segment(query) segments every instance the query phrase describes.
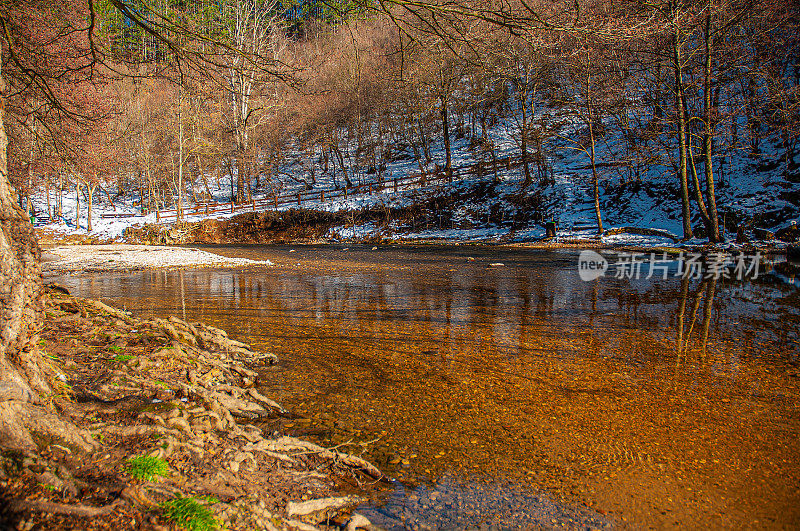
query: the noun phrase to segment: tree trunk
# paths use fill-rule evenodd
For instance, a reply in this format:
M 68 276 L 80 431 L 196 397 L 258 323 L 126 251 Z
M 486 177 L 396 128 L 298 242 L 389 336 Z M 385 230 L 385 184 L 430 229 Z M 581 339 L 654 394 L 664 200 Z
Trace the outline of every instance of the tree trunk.
M 247 168 L 246 173 L 246 177 L 245 181 L 246 185 L 247 196 L 246 198 L 247 202 L 253 202 L 253 190 L 252 186 L 251 175 L 253 168 L 250 162 L 248 161 L 245 163 Z M 313 182 L 313 171 L 312 173 L 312 184 Z
M 526 91 L 517 97 L 521 96 L 520 103 L 521 116 L 520 139 L 521 154 L 524 178 L 522 189 L 525 190 L 531 185 L 532 181 L 529 164 L 527 140 L 528 139 L 527 122 L 528 118 L 527 113 L 527 109 L 525 99 Z
M 98 186 L 100 189 L 105 195 L 108 201 L 114 212 L 116 212 L 116 208 L 114 200 L 106 187 L 102 187 Z
M 16 203 L 13 190 L 8 179 L 7 166 L 7 151 L 8 141 L 3 123 L 5 99 L 0 99 L 0 352 L 0 447 L 32 452 L 37 449 L 32 433 L 56 436 L 70 443 L 77 443 L 86 450 L 91 448 L 74 426 L 70 426 L 57 416 L 51 406 L 43 405 L 44 399 L 52 390 L 50 383 L 53 374 L 46 371 L 41 351 L 37 348 L 36 333 L 41 320 L 41 307 L 39 299 L 41 280 L 40 260 L 41 253 L 36 236 L 27 216 Z M 0 97 L 4 92 L 5 84 L 0 71 Z
M 201 158 L 199 157 L 197 158 L 199 170 L 201 174 L 202 179 L 205 191 L 207 195 L 207 201 L 211 201 L 213 198 L 209 185 L 207 175 L 204 169 L 201 164 Z
M 79 227 L 80 211 L 80 183 L 76 178 L 76 202 L 75 221 L 76 229 L 80 228 Z
M 449 181 L 452 181 L 452 156 L 449 129 L 449 123 L 447 103 L 447 99 L 444 97 L 440 97 L 441 108 L 440 111 L 442 123 L 446 157 L 445 172 Z
M 63 202 L 64 184 L 63 173 L 59 172 L 58 188 L 57 205 L 57 213 L 59 218 L 63 220 Z
M 26 213 L 29 217 L 32 213 L 32 206 L 31 195 L 33 191 L 33 170 L 32 172 L 34 157 L 35 157 L 37 121 L 34 118 L 32 126 L 31 139 L 31 144 L 28 162 L 26 170 Z
M 87 232 L 91 233 L 93 229 L 92 224 L 93 195 L 96 189 L 97 185 L 93 183 L 87 183 L 86 188 L 88 193 L 87 204 Z
M 706 19 L 705 49 L 706 47 L 704 86 L 704 112 L 705 130 L 703 138 L 703 154 L 705 165 L 706 191 L 708 203 L 708 211 L 711 222 L 711 233 L 709 238 L 713 243 L 722 241 L 720 230 L 716 201 L 713 168 L 713 135 L 714 127 L 712 113 L 712 57 L 711 14 L 709 9 Z
M 345 181 L 346 187 L 351 188 L 353 187 L 353 184 L 349 177 L 347 169 L 344 164 L 344 160 L 343 155 L 337 144 L 333 149 L 343 174 L 343 177 Z
M 602 217 L 599 198 L 599 180 L 596 165 L 595 138 L 593 124 L 595 117 L 592 111 L 591 76 L 591 72 L 587 72 L 586 83 L 586 94 L 587 112 L 590 141 L 590 160 L 592 172 L 593 194 L 593 200 L 598 230 L 598 234 L 603 235 L 603 228 Z
M 425 161 L 426 165 L 431 163 L 432 159 L 430 152 L 430 148 L 425 129 L 422 122 L 418 117 L 417 122 L 418 122 L 419 134 L 424 155 L 425 155 Z
M 685 107 L 680 46 L 676 27 L 673 39 L 673 55 L 675 75 L 675 86 L 677 130 L 679 149 L 679 174 L 681 190 L 683 233 L 683 240 L 693 239 L 691 224 L 691 215 L 689 199 L 687 157 Z
M 45 178 L 46 203 L 47 213 L 48 220 L 52 221 L 52 210 L 51 199 L 50 194 L 51 196 L 51 192 L 50 173 Z
M 236 203 L 241 204 L 245 202 L 245 175 L 246 173 L 243 148 L 240 148 L 237 153 L 237 168 L 236 191 Z
M 693 188 L 695 192 L 695 198 L 698 205 L 698 210 L 707 232 L 708 236 L 711 241 L 714 241 L 711 236 L 713 230 L 711 221 L 703 197 L 703 195 L 694 158 L 694 150 L 693 143 L 690 135 L 687 145 L 688 158 L 691 168 L 691 175 Z
M 182 108 L 183 94 L 182 81 L 179 90 L 178 110 L 179 130 L 179 152 L 177 188 L 176 222 L 180 223 L 183 218 L 183 167 L 184 163 L 183 144 L 183 131 Z

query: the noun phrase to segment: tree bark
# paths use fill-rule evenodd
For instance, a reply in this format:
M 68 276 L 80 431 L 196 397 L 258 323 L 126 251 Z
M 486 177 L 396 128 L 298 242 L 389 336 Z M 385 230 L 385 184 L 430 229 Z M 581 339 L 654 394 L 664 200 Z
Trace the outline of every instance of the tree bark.
M 237 151 L 237 164 L 236 193 L 236 203 L 241 204 L 245 202 L 245 175 L 246 173 L 244 157 L 245 156 L 243 147 L 240 147 Z
M 694 149 L 692 140 L 690 136 L 687 142 L 687 148 L 688 158 L 691 168 L 692 185 L 695 192 L 695 198 L 698 205 L 698 211 L 705 227 L 710 241 L 715 241 L 712 236 L 713 230 L 711 219 L 709 215 L 703 198 L 703 194 L 699 179 L 694 157 Z
M 93 196 L 98 184 L 92 183 L 87 183 L 86 186 L 88 194 L 87 205 L 87 232 L 91 233 L 93 229 L 92 225 Z
M 177 193 L 176 222 L 181 223 L 183 216 L 183 167 L 184 163 L 183 142 L 183 118 L 182 114 L 183 92 L 183 81 L 181 78 L 181 85 L 179 88 L 178 113 L 179 145 L 179 157 L 178 170 Z
M 521 115 L 520 142 L 522 162 L 524 179 L 522 189 L 525 190 L 532 184 L 532 177 L 530 172 L 527 141 L 528 137 L 527 121 L 528 121 L 527 111 L 525 99 L 526 99 L 527 91 L 523 91 L 522 94 L 517 96 L 519 98 Z
M 50 194 L 51 196 L 51 192 L 50 173 L 45 178 L 46 203 L 47 213 L 48 220 L 52 221 L 52 214 L 51 199 Z
M 80 211 L 80 195 L 81 197 L 80 188 L 80 182 L 76 177 L 76 202 L 75 221 L 76 229 L 80 228 L 79 227 Z
M 689 199 L 686 134 L 685 105 L 680 47 L 677 24 L 673 41 L 673 54 L 675 77 L 675 87 L 677 131 L 679 150 L 679 174 L 681 193 L 683 232 L 683 240 L 694 238 L 691 226 L 691 215 Z
M 5 84 L 0 70 L 0 447 L 32 452 L 37 448 L 31 432 L 55 434 L 65 441 L 77 442 L 78 430 L 73 427 L 66 429 L 66 424 L 48 407 L 39 404 L 52 391 L 42 355 L 36 344 L 35 337 L 41 318 L 39 295 L 41 283 L 40 257 L 41 253 L 35 233 L 27 217 L 16 201 L 15 193 L 8 179 L 7 166 L 7 149 L 8 141 L 3 123 L 5 102 L 4 92 Z M 79 446 L 91 448 L 85 440 L 80 440 Z
M 445 148 L 446 155 L 445 172 L 449 181 L 452 181 L 452 156 L 449 129 L 449 124 L 447 100 L 443 95 L 440 99 L 441 106 L 440 111 L 442 123 Z
M 420 118 L 417 119 L 418 125 L 419 133 L 421 144 L 425 158 L 425 163 L 426 165 L 431 163 L 432 159 L 430 152 L 430 148 L 425 128 Z
M 587 113 L 590 142 L 590 160 L 592 172 L 593 194 L 593 199 L 597 225 L 597 233 L 603 235 L 603 229 L 602 216 L 599 197 L 599 181 L 596 164 L 595 138 L 593 124 L 595 117 L 592 111 L 591 72 L 587 71 L 586 82 L 586 95 Z M 587 60 L 587 69 L 590 68 L 590 62 Z
M 708 204 L 708 212 L 711 222 L 711 233 L 709 238 L 713 243 L 722 241 L 717 210 L 713 169 L 713 135 L 714 127 L 712 113 L 712 37 L 711 32 L 712 26 L 710 9 L 706 17 L 705 40 L 704 106 L 704 113 L 705 131 L 703 137 L 703 154 L 705 166 L 706 192 Z

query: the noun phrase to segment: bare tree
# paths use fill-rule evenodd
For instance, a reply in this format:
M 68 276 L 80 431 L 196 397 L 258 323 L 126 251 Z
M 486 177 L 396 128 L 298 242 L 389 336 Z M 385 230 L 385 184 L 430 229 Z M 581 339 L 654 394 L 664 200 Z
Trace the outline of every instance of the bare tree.
M 230 112 L 225 114 L 234 137 L 237 174 L 236 201 L 243 203 L 246 199 L 246 184 L 254 167 L 254 161 L 249 157 L 250 137 L 259 115 L 264 109 L 253 106 L 253 101 L 259 93 L 268 77 L 263 69 L 248 59 L 254 56 L 270 56 L 274 61 L 278 60 L 285 45 L 285 41 L 280 31 L 281 21 L 278 11 L 279 6 L 277 0 L 226 0 L 220 4 L 222 30 L 228 37 L 231 50 L 223 54 L 224 60 L 227 64 L 225 71 L 225 85 L 230 106 Z
M 93 446 L 91 439 L 60 416 L 47 399 L 57 387 L 55 372 L 38 349 L 35 337 L 40 320 L 40 252 L 34 231 L 27 217 L 15 200 L 16 195 L 8 180 L 7 137 L 2 119 L 0 122 L 0 269 L 0 446 L 28 451 L 37 449 L 31 432 L 54 436 L 88 450 Z M 119 65 L 110 60 L 113 50 L 98 21 L 98 2 L 15 0 L 0 2 L 0 49 L 3 59 L 0 74 L 0 118 L 4 118 L 7 102 L 18 96 L 43 102 L 40 111 L 49 113 L 45 124 L 94 120 L 96 115 L 72 97 L 75 83 L 90 82 L 97 77 L 103 64 L 119 73 Z M 182 18 L 145 10 L 139 2 L 135 7 L 125 0 L 109 0 L 111 5 L 158 42 L 175 58 L 180 70 L 200 73 L 210 65 L 218 65 L 218 49 L 246 55 L 249 64 L 259 64 L 263 72 L 270 72 L 278 79 L 287 71 L 270 58 L 261 61 L 256 52 L 237 50 L 216 36 L 210 27 L 204 32 L 182 22 Z

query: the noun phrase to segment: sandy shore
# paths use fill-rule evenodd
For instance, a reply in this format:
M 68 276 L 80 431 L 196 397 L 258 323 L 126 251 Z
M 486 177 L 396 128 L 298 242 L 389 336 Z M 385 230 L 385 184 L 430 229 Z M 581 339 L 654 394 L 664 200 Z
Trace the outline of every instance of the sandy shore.
M 79 245 L 61 246 L 47 249 L 43 254 L 43 268 L 45 272 L 112 271 L 190 267 L 223 267 L 268 266 L 273 264 L 269 261 L 259 261 L 241 258 L 230 258 L 197 249 L 178 247 L 115 244 L 111 245 Z

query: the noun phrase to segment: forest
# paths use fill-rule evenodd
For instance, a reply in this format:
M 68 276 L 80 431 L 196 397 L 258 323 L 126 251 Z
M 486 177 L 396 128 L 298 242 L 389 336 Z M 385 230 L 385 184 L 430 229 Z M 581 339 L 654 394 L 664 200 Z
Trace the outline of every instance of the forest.
M 0 529 L 433 529 L 589 527 L 797 528 L 799 469 L 797 262 L 800 209 L 800 9 L 788 0 L 0 0 Z M 427 226 L 497 235 L 505 222 L 520 240 L 476 237 L 466 245 L 388 245 L 412 240 L 357 238 L 358 225 L 384 223 L 393 209 L 424 218 Z M 107 242 L 93 236 L 93 211 L 148 235 L 194 230 L 207 240 L 125 240 L 152 245 L 69 245 Z M 558 222 L 590 227 L 579 238 L 558 240 Z M 172 245 L 228 243 L 219 253 Z M 642 248 L 615 237 L 658 236 Z M 761 242 L 738 241 L 745 229 Z M 281 239 L 260 238 L 274 227 Z M 206 219 L 221 203 L 226 213 Z
M 597 231 L 603 233 L 602 189 L 670 176 L 669 193 L 658 199 L 679 208 L 684 240 L 696 236 L 719 242 L 725 231 L 717 203 L 719 181 L 743 166 L 779 173 L 787 190 L 798 181 L 799 100 L 798 11 L 793 2 L 721 0 L 470 2 L 417 3 L 412 1 L 284 4 L 276 0 L 103 2 L 44 3 L 28 17 L 13 18 L 15 46 L 3 48 L 7 99 L 5 120 L 9 141 L 9 177 L 29 213 L 32 195 L 44 195 L 49 218 L 64 217 L 62 199 L 67 193 L 85 203 L 130 201 L 144 213 L 168 207 L 177 209 L 178 221 L 186 204 L 212 200 L 223 188 L 230 196 L 223 199 L 242 204 L 291 189 L 313 189 L 321 180 L 343 189 L 368 179 L 384 180 L 387 165 L 405 159 L 409 171 L 460 179 L 497 175 L 500 141 L 508 141 L 521 194 L 533 194 L 552 183 L 554 159 L 582 155 L 581 178 L 592 194 Z M 470 164 L 457 171 L 453 142 L 468 145 Z M 725 222 L 729 231 L 748 219 L 732 215 Z M 92 208 L 87 209 L 89 232 Z

